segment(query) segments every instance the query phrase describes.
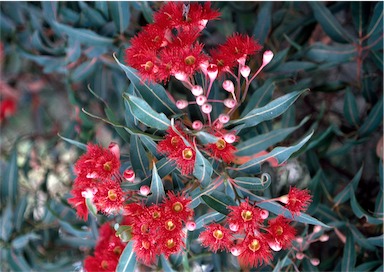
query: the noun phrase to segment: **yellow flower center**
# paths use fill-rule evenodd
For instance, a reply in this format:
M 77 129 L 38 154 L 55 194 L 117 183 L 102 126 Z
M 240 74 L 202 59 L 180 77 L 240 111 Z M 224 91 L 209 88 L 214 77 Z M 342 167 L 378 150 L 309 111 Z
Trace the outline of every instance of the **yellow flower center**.
M 108 270 L 108 262 L 105 260 L 104 259 L 101 263 L 101 266 L 104 270 Z
M 279 236 L 283 234 L 283 228 L 280 226 L 279 225 L 276 229 L 276 235 L 277 235 Z
M 219 240 L 223 239 L 224 235 L 224 233 L 220 230 L 216 230 L 214 231 L 213 232 L 213 236 L 218 240 Z
M 252 220 L 252 212 L 248 210 L 243 210 L 241 213 L 241 217 L 242 217 L 244 221 L 248 221 Z
M 141 227 L 141 231 L 142 233 L 146 233 L 150 230 L 149 229 L 147 224 L 143 224 Z
M 149 249 L 150 247 L 150 243 L 147 241 L 142 241 L 142 247 L 146 249 Z
M 191 56 L 186 57 L 184 61 L 186 65 L 191 65 L 195 64 L 196 58 L 194 56 L 190 55 Z
M 175 136 L 171 138 L 171 145 L 175 147 L 179 144 L 179 137 L 177 136 Z
M 152 215 L 153 218 L 156 219 L 160 218 L 161 215 L 160 212 L 156 211 L 154 211 Z
M 191 148 L 185 148 L 182 152 L 183 159 L 187 160 L 191 160 L 193 156 L 193 153 Z
M 168 220 L 167 222 L 166 220 L 165 227 L 168 231 L 171 231 L 175 229 L 176 227 L 176 226 L 173 222 L 172 220 Z
M 117 199 L 117 195 L 115 191 L 116 190 L 109 190 L 108 193 L 108 199 L 112 201 L 116 201 Z
M 116 246 L 113 250 L 114 254 L 119 255 L 121 254 L 122 250 L 120 246 Z
M 172 206 L 173 211 L 178 212 L 182 211 L 183 209 L 183 205 L 179 202 L 175 202 Z
M 112 162 L 110 161 L 106 162 L 105 162 L 103 166 L 103 169 L 106 171 L 111 171 L 112 167 Z
M 171 238 L 172 239 L 168 239 L 166 243 L 166 245 L 169 249 L 174 247 L 175 245 L 175 243 L 173 239 Z
M 221 139 L 219 139 L 216 143 L 216 145 L 217 149 L 222 150 L 226 147 L 226 143 L 225 140 Z
M 150 71 L 153 67 L 154 65 L 152 61 L 147 61 L 144 66 L 145 71 Z
M 249 249 L 253 251 L 254 252 L 258 251 L 259 250 L 261 246 L 258 240 L 257 239 L 253 239 L 251 243 L 248 245 Z

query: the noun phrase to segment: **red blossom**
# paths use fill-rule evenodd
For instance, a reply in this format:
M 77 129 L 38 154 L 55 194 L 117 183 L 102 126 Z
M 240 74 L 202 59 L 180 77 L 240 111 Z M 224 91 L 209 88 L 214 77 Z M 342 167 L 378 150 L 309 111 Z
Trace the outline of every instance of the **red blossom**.
M 221 225 L 217 223 L 215 223 L 205 226 L 206 229 L 200 234 L 199 239 L 201 240 L 201 244 L 205 247 L 208 247 L 211 251 L 215 253 L 219 250 L 223 251 L 224 250 L 229 251 L 230 248 L 233 243 L 232 240 L 233 238 L 230 231 Z
M 222 138 L 220 138 L 216 143 L 208 144 L 206 148 L 211 154 L 214 158 L 223 160 L 226 163 L 231 163 L 235 157 L 234 154 L 237 150 L 232 144 L 228 143 Z
M 193 212 L 188 206 L 191 202 L 191 199 L 186 197 L 185 194 L 179 194 L 177 195 L 173 192 L 168 192 L 167 197 L 164 201 L 164 206 L 166 214 L 167 213 L 172 217 L 178 218 L 185 222 L 192 216 Z
M 139 261 L 146 265 L 154 264 L 156 260 L 156 253 L 157 249 L 156 246 L 150 239 L 141 237 L 136 237 L 133 249 L 136 254 Z
M 279 216 L 274 219 L 270 220 L 269 219 L 268 225 L 269 223 L 268 230 L 268 238 L 270 241 L 279 243 L 282 248 L 285 249 L 289 248 L 296 235 L 296 230 L 290 224 L 291 221 L 279 215 Z
M 232 211 L 228 215 L 228 223 L 238 226 L 239 231 L 244 230 L 246 232 L 258 230 L 261 223 L 262 219 L 260 215 L 261 209 L 250 205 L 247 199 L 246 201 L 241 203 L 240 206 L 227 206 Z
M 256 267 L 265 263 L 269 263 L 272 258 L 272 254 L 267 241 L 266 237 L 262 234 L 256 235 L 250 234 L 241 244 L 240 249 L 241 253 L 238 259 L 240 266 L 245 267 Z
M 303 189 L 305 190 L 301 190 L 295 187 L 290 187 L 290 190 L 288 194 L 288 202 L 287 202 L 285 207 L 293 214 L 300 214 L 300 212 L 302 212 L 306 211 L 309 205 L 312 200 L 312 196 L 310 195 L 309 190 Z
M 95 194 L 94 201 L 95 206 L 96 204 L 97 209 L 101 211 L 106 214 L 110 214 L 121 209 L 122 209 L 124 201 L 124 194 L 118 182 L 111 180 L 98 183 L 97 189 L 97 193 Z
M 0 123 L 5 119 L 15 114 L 15 113 L 17 109 L 17 104 L 15 100 L 11 99 L 5 99 L 0 101 Z

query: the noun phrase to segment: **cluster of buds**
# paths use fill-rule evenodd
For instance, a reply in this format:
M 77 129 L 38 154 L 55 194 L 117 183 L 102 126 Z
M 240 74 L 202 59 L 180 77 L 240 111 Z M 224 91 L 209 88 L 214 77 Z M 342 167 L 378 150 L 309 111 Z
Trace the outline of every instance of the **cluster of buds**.
M 212 252 L 223 251 L 230 251 L 233 255 L 238 257 L 239 264 L 244 267 L 255 267 L 264 263 L 269 263 L 273 256 L 271 251 L 278 251 L 291 247 L 296 235 L 296 230 L 291 224 L 291 219 L 285 217 L 281 215 L 268 220 L 269 212 L 252 205 L 246 200 L 238 206 L 229 206 L 230 213 L 228 214 L 226 222 L 227 227 L 217 223 L 207 225 L 205 230 L 199 236 L 202 245 L 209 248 Z M 308 190 L 301 190 L 291 186 L 290 192 L 283 198 L 287 200 L 286 208 L 294 215 L 306 210 L 311 200 Z

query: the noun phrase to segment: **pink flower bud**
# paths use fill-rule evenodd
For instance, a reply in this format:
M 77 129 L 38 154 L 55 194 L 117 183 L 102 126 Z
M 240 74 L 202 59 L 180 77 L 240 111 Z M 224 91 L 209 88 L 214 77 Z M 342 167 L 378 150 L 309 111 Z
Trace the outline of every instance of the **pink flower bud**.
M 203 113 L 207 114 L 211 113 L 212 109 L 212 105 L 207 103 L 201 106 L 201 108 Z
M 202 94 L 203 94 L 203 88 L 199 85 L 194 85 L 191 90 L 191 91 L 194 96 L 198 96 Z
M 228 92 L 234 92 L 234 85 L 232 81 L 230 80 L 225 80 L 222 85 L 223 88 Z
M 239 225 L 234 223 L 230 223 L 229 226 L 230 230 L 234 232 L 237 232 L 239 229 Z
M 302 260 L 305 256 L 303 253 L 299 252 L 297 254 L 296 252 L 296 257 L 298 260 Z
M 196 228 L 196 223 L 192 221 L 188 221 L 186 224 L 186 227 L 188 231 L 194 231 Z
M 129 182 L 134 182 L 135 178 L 135 171 L 134 173 L 133 169 L 129 168 L 127 169 L 123 172 L 123 177 Z
M 218 74 L 218 69 L 217 65 L 213 64 L 210 64 L 207 68 L 207 73 L 211 81 L 215 80 Z
M 209 65 L 209 62 L 207 61 L 205 61 L 200 64 L 200 68 L 205 75 L 207 74 L 207 69 Z
M 295 239 L 297 243 L 302 244 L 303 242 L 303 238 L 301 237 L 296 237 L 296 239 Z
M 329 240 L 329 236 L 325 234 L 323 236 L 322 234 L 319 238 L 319 239 L 321 242 L 325 242 Z
M 174 74 L 175 78 L 181 81 L 186 81 L 187 77 L 187 76 L 188 75 L 183 72 L 178 72 Z
M 200 31 L 204 29 L 206 27 L 208 20 L 204 19 L 202 21 L 201 19 L 198 23 L 198 26 Z
M 179 109 L 183 109 L 187 107 L 188 105 L 188 101 L 184 100 L 177 100 L 176 103 L 177 108 Z
M 244 56 L 238 59 L 237 58 L 237 62 L 241 65 L 239 66 L 244 66 L 246 61 L 246 55 L 244 55 Z
M 268 243 L 270 247 L 272 250 L 277 252 L 281 250 L 282 248 L 281 244 L 279 242 L 275 241 L 269 241 Z
M 112 142 L 108 145 L 110 146 L 108 147 L 111 152 L 119 159 L 120 157 L 120 150 L 119 146 L 116 142 Z
M 260 215 L 261 218 L 264 219 L 268 218 L 269 214 L 270 213 L 266 210 L 261 210 Z
M 243 66 L 240 70 L 241 75 L 245 78 L 247 78 L 249 75 L 251 71 L 250 67 L 248 66 Z
M 86 190 L 81 192 L 82 197 L 86 198 L 90 198 L 92 199 L 97 192 L 98 191 L 97 188 L 87 188 Z
M 321 226 L 315 225 L 317 226 L 314 226 L 313 232 L 316 233 L 317 233 L 321 231 Z
M 219 121 L 224 124 L 228 123 L 230 119 L 229 115 L 227 114 L 220 114 L 219 117 Z
M 236 136 L 233 134 L 229 133 L 224 135 L 224 139 L 227 143 L 231 144 L 235 142 L 236 140 Z
M 283 203 L 286 204 L 287 204 L 289 200 L 288 195 L 286 195 L 279 197 L 279 199 L 278 200 Z
M 268 64 L 273 58 L 274 55 L 272 51 L 268 50 L 269 51 L 265 51 L 263 55 L 263 61 L 262 65 L 264 66 Z
M 232 247 L 230 250 L 231 254 L 235 256 L 239 256 L 241 254 L 241 250 L 237 247 Z
M 149 186 L 145 185 L 144 185 L 140 187 L 140 194 L 144 196 L 146 196 L 150 193 L 150 189 Z
M 201 121 L 196 120 L 196 122 L 195 120 L 192 124 L 192 128 L 195 130 L 201 130 L 203 127 L 203 125 Z
M 206 96 L 202 95 L 198 95 L 200 96 L 196 97 L 196 103 L 200 106 L 202 106 L 207 100 Z
M 226 99 L 223 101 L 225 106 L 229 108 L 234 108 L 236 105 L 236 101 L 233 99 Z
M 217 122 L 213 124 L 214 129 L 219 130 L 221 130 L 223 128 L 223 124 L 221 122 Z
M 91 172 L 93 173 L 88 173 L 86 176 L 87 178 L 92 179 L 99 177 L 98 176 L 96 172 Z
M 310 259 L 311 264 L 314 266 L 318 266 L 320 264 L 320 260 L 316 258 L 312 258 L 314 259 Z

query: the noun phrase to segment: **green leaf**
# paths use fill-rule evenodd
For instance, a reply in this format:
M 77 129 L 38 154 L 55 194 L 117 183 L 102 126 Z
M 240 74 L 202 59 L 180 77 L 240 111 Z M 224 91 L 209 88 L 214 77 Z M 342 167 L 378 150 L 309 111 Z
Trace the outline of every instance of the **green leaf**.
M 350 35 L 346 32 L 345 28 L 343 28 L 333 15 L 324 4 L 323 2 L 309 2 L 309 4 L 313 10 L 313 14 L 316 19 L 320 24 L 325 33 L 333 40 L 340 43 L 347 43 L 353 40 Z
M 21 232 L 20 231 L 22 227 L 25 222 L 25 218 L 24 218 L 28 203 L 28 198 L 27 196 L 23 196 L 18 203 L 17 207 L 15 211 L 15 223 L 14 221 L 15 228 L 17 232 Z
M 298 126 L 287 128 L 277 129 L 272 131 L 268 133 L 262 134 L 240 143 L 236 146 L 237 150 L 236 155 L 239 156 L 250 156 L 265 150 L 269 147 L 274 145 L 282 141 L 292 133 L 299 128 L 308 121 L 309 117 L 305 117 L 302 121 Z
M 341 268 L 342 271 L 353 271 L 355 270 L 356 256 L 354 241 L 353 235 L 348 231 L 346 237 L 346 243 L 344 247 L 343 255 L 342 259 Z
M 94 203 L 93 204 L 93 199 L 91 198 L 86 198 L 86 206 L 88 210 L 93 216 L 97 217 L 97 209 Z
M 312 132 L 298 143 L 295 145 L 288 147 L 278 147 L 274 148 L 271 152 L 266 155 L 253 159 L 247 162 L 236 168 L 234 168 L 234 170 L 241 171 L 252 174 L 256 174 L 261 172 L 261 164 L 271 159 L 276 159 L 278 163 L 279 165 L 287 160 L 288 160 L 291 155 L 299 150 L 310 138 L 313 134 L 313 130 Z
M 237 185 L 249 190 L 264 190 L 268 188 L 270 186 L 271 182 L 271 178 L 269 174 L 265 173 L 264 173 L 261 178 L 251 177 L 237 177 L 233 180 Z
M 383 97 L 380 98 L 380 99 L 372 109 L 368 115 L 365 119 L 364 123 L 361 126 L 358 132 L 359 136 L 362 137 L 368 136 L 371 133 L 376 130 L 379 125 L 382 124 L 383 120 Z
M 334 199 L 334 207 L 339 205 L 350 199 L 351 193 L 356 189 L 361 178 L 361 177 L 363 170 L 363 166 L 361 166 L 361 167 L 352 180 L 341 192 L 337 194 L 337 195 Z
M 278 272 L 282 271 L 282 268 L 287 266 L 291 264 L 292 264 L 292 260 L 288 257 L 290 255 L 288 254 L 281 260 L 279 259 L 277 263 L 272 272 Z
M 126 1 L 111 1 L 109 2 L 108 3 L 110 8 L 111 16 L 112 18 L 118 33 L 122 34 L 128 27 L 130 22 L 131 13 L 130 12 L 130 3 Z
M 154 204 L 152 203 L 159 204 L 163 200 L 165 196 L 164 187 L 161 179 L 157 171 L 156 164 L 154 163 L 153 162 L 152 178 L 150 190 L 152 194 L 148 197 L 147 204 Z
M 12 209 L 12 205 L 11 202 L 8 201 L 8 202 L 1 216 L 0 221 L 0 239 L 6 242 L 10 239 L 14 227 L 13 220 L 14 214 Z
M 202 195 L 201 197 L 208 206 L 217 211 L 223 214 L 227 215 L 230 211 L 226 208 L 229 206 L 235 206 L 236 204 L 233 199 L 232 199 L 224 193 L 216 191 L 214 191 L 209 194 Z
M 211 134 L 203 131 L 200 131 L 196 133 L 196 135 L 200 143 L 204 145 L 206 144 L 215 143 L 217 142 L 219 138 L 218 137 Z
M 265 107 L 257 108 L 251 111 L 245 116 L 239 119 L 229 122 L 229 124 L 244 124 L 244 127 L 250 127 L 255 126 L 260 123 L 264 121 L 273 119 L 277 117 L 287 110 L 298 98 L 301 94 L 307 91 L 309 89 L 304 89 L 306 90 L 292 92 L 276 99 L 269 103 Z
M 96 59 L 91 59 L 93 60 L 89 60 L 85 61 L 75 68 L 71 73 L 71 79 L 73 82 L 77 82 L 85 80 L 88 77 L 95 71 L 97 67 L 96 63 Z
M 67 34 L 70 37 L 74 39 L 79 41 L 81 43 L 93 46 L 108 46 L 113 44 L 113 39 L 104 37 L 99 35 L 93 31 L 87 29 L 79 28 L 74 28 L 70 26 L 58 23 L 59 22 L 53 22 L 52 25 L 55 31 L 59 36 L 63 33 Z
M 357 33 L 359 34 L 359 37 L 363 37 L 365 30 L 366 29 L 369 17 L 368 14 L 370 14 L 370 9 L 371 3 L 368 2 L 368 3 L 360 1 L 355 1 L 357 2 L 351 2 L 351 9 L 353 22 Z
M 166 117 L 164 113 L 158 113 L 152 109 L 150 105 L 142 99 L 125 93 L 123 96 L 129 104 L 133 114 L 138 120 L 144 124 L 149 127 L 154 128 L 161 130 L 167 130 L 170 125 L 170 120 Z
M 12 241 L 11 245 L 13 249 L 18 250 L 22 249 L 23 248 L 32 240 L 36 240 L 41 239 L 41 236 L 33 232 L 19 236 L 12 240 Z
M 381 236 L 378 236 L 367 238 L 367 241 L 371 244 L 375 246 L 382 247 L 383 247 L 383 240 L 384 236 L 383 235 L 379 235 Z
M 12 204 L 16 206 L 18 195 L 18 176 L 17 153 L 17 146 L 15 145 L 12 150 L 8 163 L 8 164 L 3 175 L 4 175 L 2 179 L 1 180 L 1 197 L 2 197 L 1 201 L 4 205 L 6 200 L 7 201 Z
M 160 256 L 161 268 L 162 268 L 164 272 L 175 272 L 175 271 L 172 267 L 171 263 L 165 258 L 163 254 L 161 255 Z
M 175 114 L 180 112 L 170 98 L 166 91 L 162 85 L 145 82 L 139 77 L 138 72 L 134 69 L 119 62 L 115 55 L 113 55 L 114 59 L 118 64 L 124 71 L 131 82 L 135 86 L 136 90 L 152 107 L 158 111 L 168 115 L 169 114 Z
M 161 153 L 160 155 L 158 151 L 157 150 L 157 145 L 154 140 L 150 137 L 146 135 L 142 134 L 140 134 L 138 135 L 140 139 L 145 146 L 151 153 L 153 155 L 158 159 L 162 158 L 161 157 Z
M 268 80 L 264 82 L 264 84 L 260 87 L 250 96 L 248 100 L 245 108 L 242 112 L 241 114 L 241 118 L 248 114 L 252 109 L 261 107 L 266 105 L 271 99 L 274 91 L 276 87 L 275 82 L 270 79 L 268 79 Z
M 344 105 L 344 115 L 350 125 L 354 126 L 358 126 L 360 122 L 359 117 L 359 111 L 357 106 L 356 99 L 352 92 L 348 89 L 347 89 L 345 94 Z
M 140 1 L 139 4 L 141 8 L 141 10 L 145 19 L 148 23 L 152 23 L 153 21 L 153 11 L 149 5 L 150 4 L 146 1 Z
M 271 72 L 276 70 L 283 62 L 286 58 L 287 55 L 290 48 L 287 48 L 283 50 L 276 53 L 270 63 L 268 63 L 266 67 L 262 70 L 266 72 Z
M 371 245 L 368 241 L 366 237 L 361 233 L 355 225 L 350 225 L 349 223 L 348 228 L 353 235 L 354 238 L 357 244 L 364 248 L 368 250 L 374 251 L 375 250 L 375 246 Z
M 13 249 L 7 249 L 6 252 L 8 252 L 8 256 L 6 258 L 8 263 L 11 268 L 12 266 L 12 271 L 31 271 L 33 270 L 28 263 L 23 255 L 23 253 L 21 252 L 19 252 Z
M 357 56 L 357 52 L 355 46 L 349 44 L 333 45 L 331 46 L 320 43 L 315 43 L 309 47 L 305 55 L 309 60 L 319 63 L 330 63 L 339 64 L 353 61 Z
M 382 261 L 378 260 L 374 261 L 372 261 L 363 263 L 356 267 L 355 271 L 374 271 L 374 267 L 375 268 L 379 267 L 382 263 Z M 381 270 L 378 271 L 382 271 L 382 268 Z
M 383 3 L 384 2 L 380 1 L 376 4 L 373 15 L 368 27 L 367 31 L 368 41 L 368 45 L 371 46 L 371 50 L 383 50 L 382 40 L 383 38 Z M 376 41 L 381 41 L 382 42 L 378 42 Z
M 128 272 L 135 271 L 136 265 L 136 260 L 137 260 L 135 251 L 133 249 L 133 245 L 134 241 L 130 241 L 125 248 L 120 257 L 119 260 L 116 270 L 116 272 Z
M 196 229 L 199 229 L 207 225 L 212 222 L 218 222 L 224 219 L 225 217 L 225 215 L 221 213 L 217 212 L 210 212 L 200 216 L 200 217 L 195 220 L 196 225 Z
M 144 178 L 149 175 L 148 174 L 149 164 L 149 160 L 146 152 L 138 136 L 136 135 L 131 135 L 130 142 L 130 158 L 132 166 L 136 175 L 143 179 Z
M 295 73 L 303 71 L 309 71 L 314 70 L 319 67 L 317 65 L 317 64 L 307 61 L 288 61 L 278 66 L 274 71 L 274 72 L 283 73 Z
M 43 1 L 45 2 L 41 2 L 43 15 L 45 20 L 50 23 L 54 21 L 56 21 L 58 8 L 58 3 L 60 2 L 54 1 Z
M 253 35 L 258 41 L 263 46 L 267 38 L 271 27 L 272 15 L 271 13 L 272 9 L 272 2 L 264 2 L 260 4 L 260 8 L 256 17 L 257 19 L 253 33 Z
M 197 148 L 195 149 L 196 153 L 196 158 L 194 167 L 193 174 L 200 182 L 202 187 L 204 188 L 208 186 L 211 182 L 211 178 L 213 171 L 212 165 L 209 162 L 201 153 Z
M 381 219 L 376 218 L 369 215 L 367 213 L 360 205 L 357 201 L 353 188 L 351 188 L 351 193 L 350 204 L 355 215 L 360 219 L 364 217 L 370 224 L 378 225 L 383 223 Z
M 162 178 L 169 174 L 176 169 L 176 167 L 173 161 L 165 157 L 160 160 L 156 162 L 156 166 L 159 176 Z

